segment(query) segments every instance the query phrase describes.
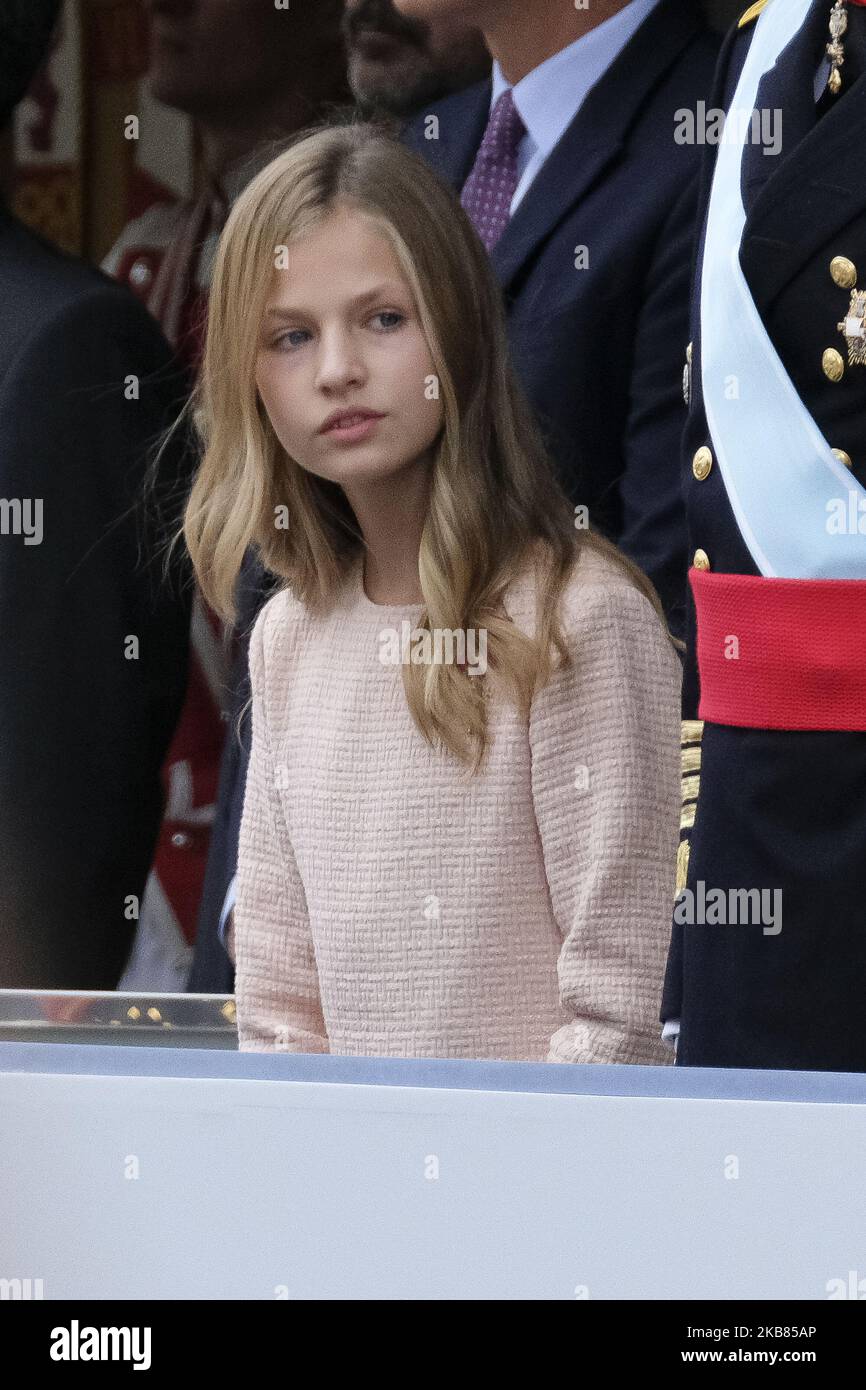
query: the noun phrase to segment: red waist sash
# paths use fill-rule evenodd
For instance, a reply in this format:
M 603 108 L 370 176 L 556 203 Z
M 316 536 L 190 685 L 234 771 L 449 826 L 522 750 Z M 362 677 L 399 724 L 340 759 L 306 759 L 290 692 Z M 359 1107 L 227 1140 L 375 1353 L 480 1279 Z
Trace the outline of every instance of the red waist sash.
M 697 610 L 697 654 L 701 688 L 699 718 L 715 723 L 764 729 L 866 731 L 866 580 L 822 580 L 774 578 L 692 570 L 688 573 Z

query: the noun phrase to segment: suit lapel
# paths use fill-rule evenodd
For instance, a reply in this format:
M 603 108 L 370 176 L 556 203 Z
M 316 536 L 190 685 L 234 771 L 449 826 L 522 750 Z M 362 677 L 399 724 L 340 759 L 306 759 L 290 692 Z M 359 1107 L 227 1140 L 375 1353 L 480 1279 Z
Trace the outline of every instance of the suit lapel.
M 744 149 L 742 169 L 742 189 L 745 208 L 749 214 L 772 183 L 775 176 L 796 150 L 818 119 L 814 94 L 814 81 L 823 48 L 821 33 L 827 28 L 824 2 L 820 0 L 798 33 L 778 59 L 773 69 L 765 75 L 759 87 L 755 105 L 758 114 L 770 113 L 774 119 L 778 115 L 781 128 L 781 149 L 774 154 L 765 152 L 763 141 L 750 138 Z M 770 191 L 765 195 L 772 198 Z
M 862 75 L 809 131 L 775 173 L 767 179 L 754 202 L 744 233 L 740 262 L 761 313 L 836 230 L 866 211 L 866 75 Z
M 507 290 L 529 258 L 592 186 L 621 149 L 629 129 L 642 110 L 652 89 L 694 36 L 704 28 L 698 7 L 689 0 L 663 0 L 649 15 L 601 81 L 591 90 L 576 116 L 540 170 L 493 251 L 492 263 L 503 288 Z

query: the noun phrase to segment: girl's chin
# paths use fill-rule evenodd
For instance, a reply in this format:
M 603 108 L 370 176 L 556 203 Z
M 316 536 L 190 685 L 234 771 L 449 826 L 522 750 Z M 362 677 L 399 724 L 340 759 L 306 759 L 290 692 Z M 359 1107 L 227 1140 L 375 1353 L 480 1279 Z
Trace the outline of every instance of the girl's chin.
M 396 479 L 405 474 L 409 466 L 409 461 L 403 460 L 396 462 L 373 457 L 362 457 L 359 452 L 358 457 L 344 459 L 327 474 L 331 480 L 339 484 L 378 483 Z

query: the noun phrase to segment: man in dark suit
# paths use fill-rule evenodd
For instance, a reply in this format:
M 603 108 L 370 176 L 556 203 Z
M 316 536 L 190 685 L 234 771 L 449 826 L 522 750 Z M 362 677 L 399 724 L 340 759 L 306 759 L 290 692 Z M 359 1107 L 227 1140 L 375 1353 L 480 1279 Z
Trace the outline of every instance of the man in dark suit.
M 666 1034 L 679 1037 L 677 1060 L 682 1065 L 866 1071 L 866 932 L 866 266 L 866 6 L 862 0 L 761 0 L 744 13 L 723 49 L 712 107 L 757 113 L 758 122 L 743 145 L 709 147 L 701 197 L 703 229 L 693 298 L 689 412 L 683 464 L 690 536 L 692 607 L 684 699 L 683 808 L 677 900 L 662 1012 Z
M 162 542 L 178 517 L 191 471 L 180 431 L 152 469 L 150 453 L 182 407 L 186 382 L 176 374 L 169 349 L 152 319 L 127 291 L 40 240 L 0 204 L 0 987 L 110 989 L 116 985 L 129 949 L 163 805 L 158 772 L 184 695 L 189 604 L 180 571 L 163 577 Z M 56 0 L 0 0 L 0 129 L 5 127 L 46 49 L 58 7 Z
M 688 293 L 700 149 L 675 141 L 676 113 L 708 95 L 717 47 L 694 0 L 606 0 L 583 9 L 549 0 L 527 6 L 520 0 L 396 0 L 402 13 L 423 19 L 455 8 L 482 31 L 495 60 L 493 78 L 424 109 L 406 132 L 406 141 L 456 188 L 486 243 L 505 295 L 510 339 L 516 365 L 572 501 L 587 507 L 589 522 L 615 539 L 654 581 L 675 632 L 683 629 L 686 562 L 685 527 L 677 462 L 683 421 L 682 360 L 688 324 Z M 485 207 L 498 210 L 492 222 Z

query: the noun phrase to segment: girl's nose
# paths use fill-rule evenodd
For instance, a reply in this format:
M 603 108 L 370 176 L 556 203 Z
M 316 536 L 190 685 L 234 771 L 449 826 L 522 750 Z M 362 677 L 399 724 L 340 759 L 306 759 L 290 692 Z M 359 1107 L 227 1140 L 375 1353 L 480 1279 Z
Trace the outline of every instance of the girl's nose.
M 320 340 L 320 348 L 317 377 L 317 386 L 323 390 L 340 390 L 363 381 L 366 375 L 366 370 L 360 353 L 352 335 L 344 331 L 335 331 L 323 334 Z

